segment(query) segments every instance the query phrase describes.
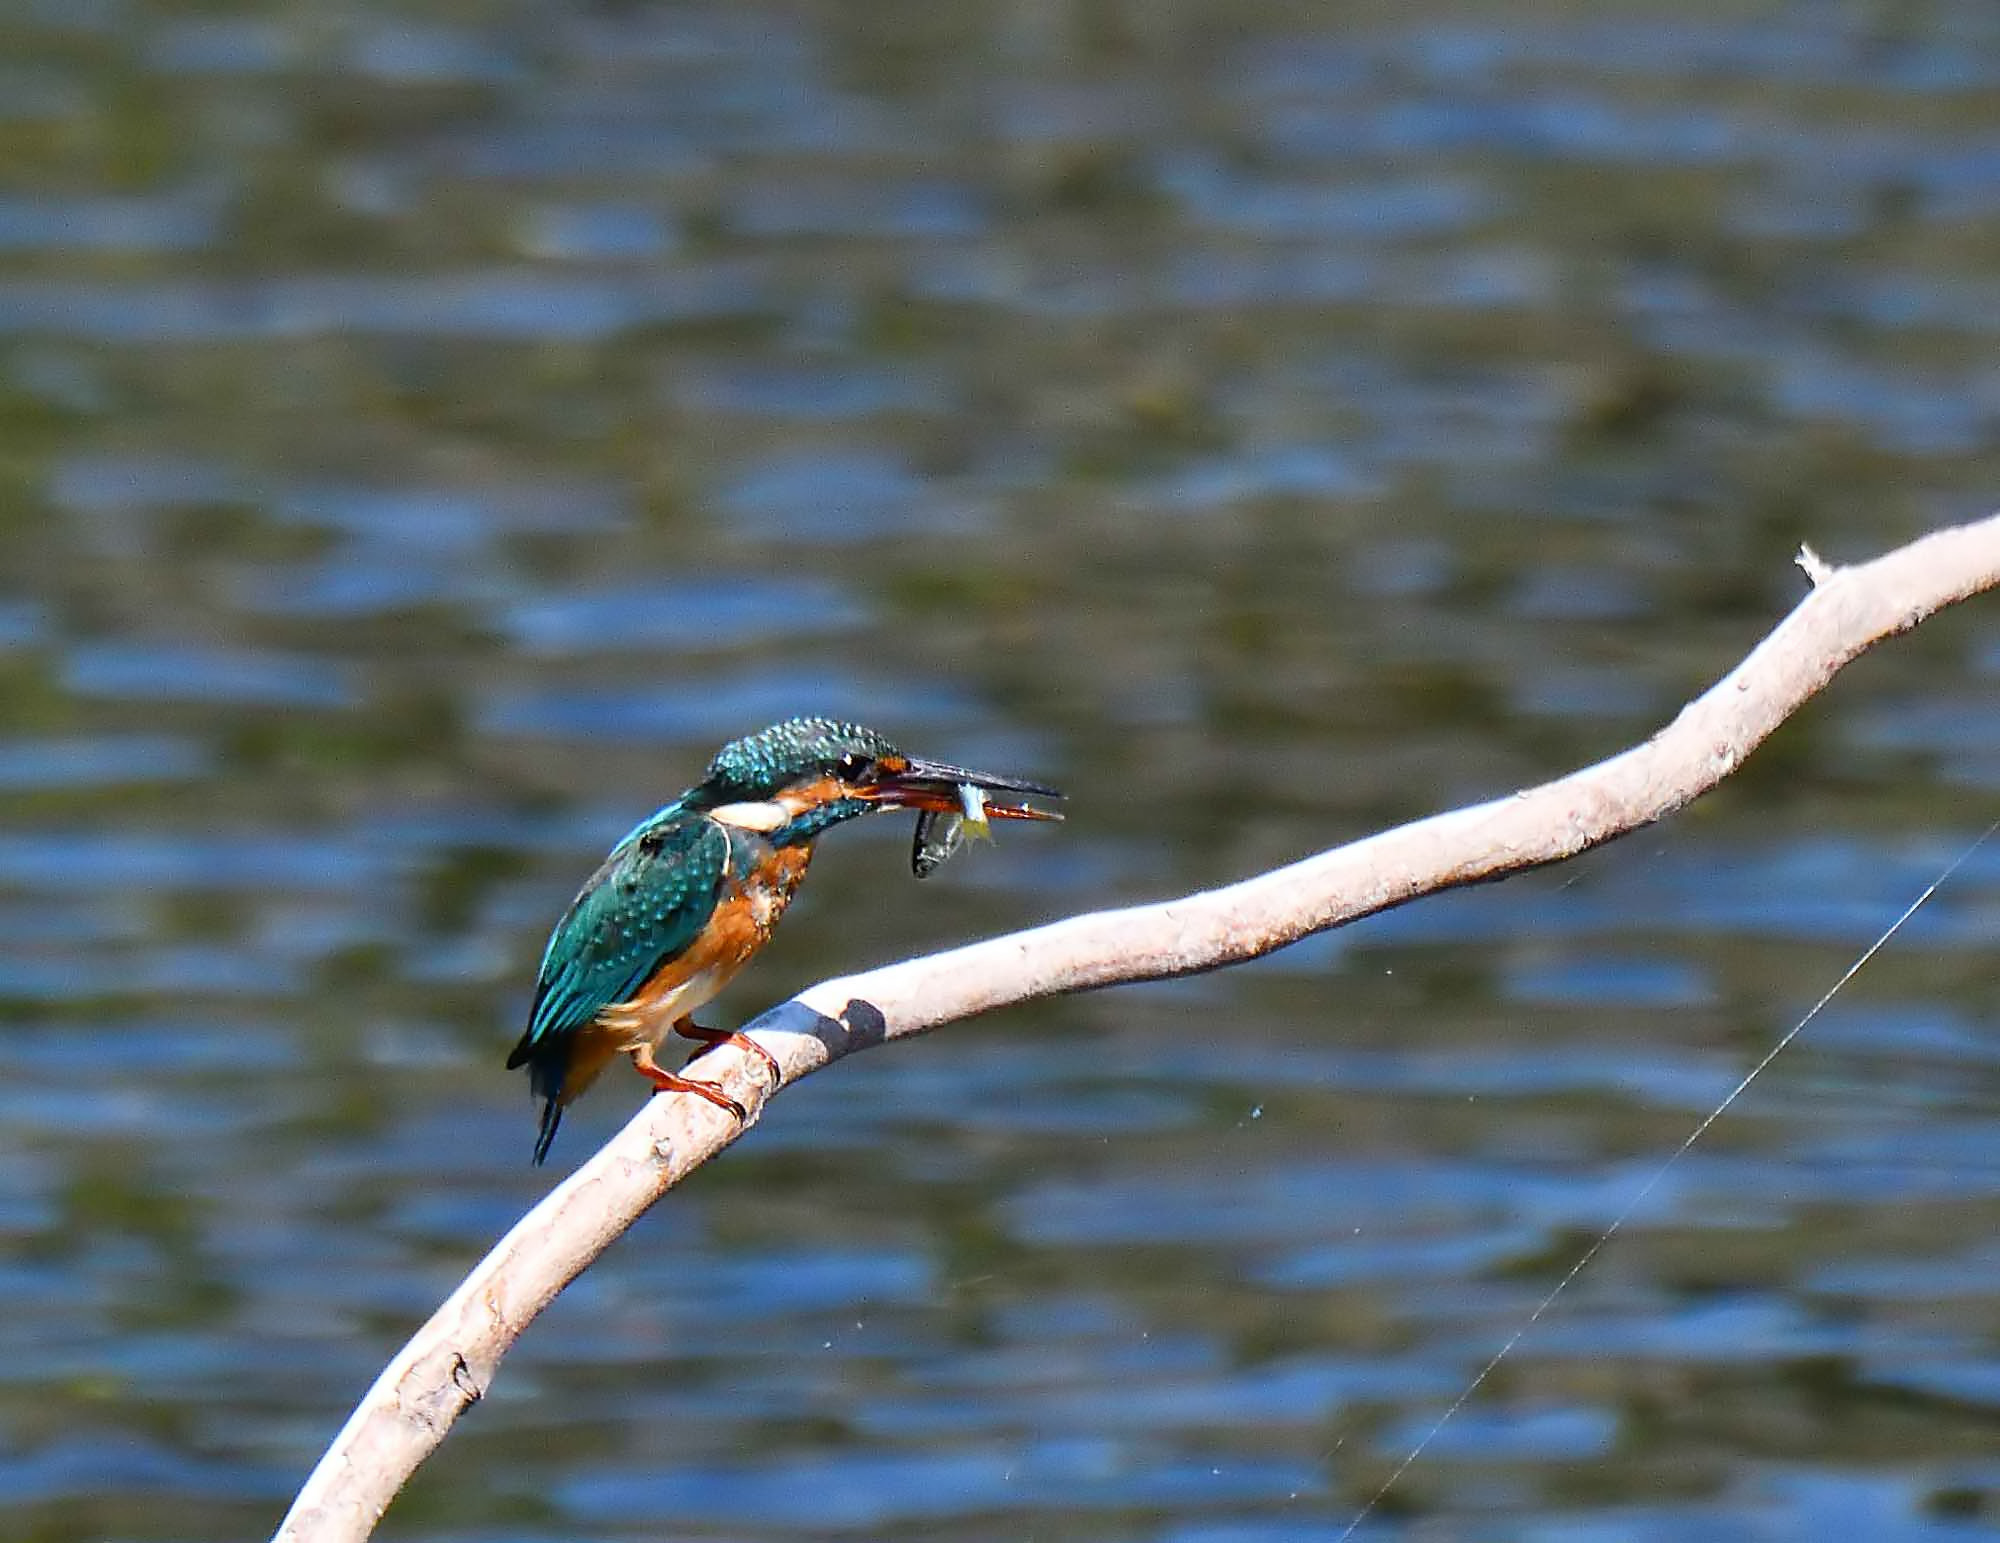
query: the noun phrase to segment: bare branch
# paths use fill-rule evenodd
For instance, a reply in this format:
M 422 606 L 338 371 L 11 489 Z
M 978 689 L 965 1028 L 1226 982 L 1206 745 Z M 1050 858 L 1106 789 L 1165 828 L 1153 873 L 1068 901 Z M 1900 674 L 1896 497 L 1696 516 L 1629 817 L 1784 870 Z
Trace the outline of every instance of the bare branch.
M 1088 915 L 818 985 L 763 1015 L 750 1028 L 793 1082 L 851 1051 L 1047 995 L 1195 973 L 1256 957 L 1333 926 L 1445 889 L 1562 860 L 1661 818 L 1719 783 L 1781 722 L 1871 644 L 1909 629 L 1936 610 L 2000 583 L 2000 516 L 1934 534 L 1867 564 L 1836 568 L 1801 548 L 1813 591 L 1743 662 L 1646 743 L 1552 783 L 1474 807 L 1429 818 L 1223 888 L 1172 901 Z M 380 1375 L 303 1488 L 276 1536 L 278 1543 L 352 1543 L 367 1537 L 402 1484 L 490 1383 L 502 1355 L 545 1305 L 657 1199 L 739 1135 L 730 1116 L 700 1099 L 656 1097 L 612 1140 L 514 1227 Z M 757 1119 L 772 1092 L 756 1059 L 727 1047 L 703 1063 Z

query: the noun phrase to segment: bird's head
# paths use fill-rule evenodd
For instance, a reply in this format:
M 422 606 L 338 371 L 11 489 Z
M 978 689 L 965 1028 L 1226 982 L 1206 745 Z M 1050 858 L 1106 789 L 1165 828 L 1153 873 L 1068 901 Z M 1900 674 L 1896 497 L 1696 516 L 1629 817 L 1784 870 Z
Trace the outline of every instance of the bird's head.
M 951 811 L 962 807 L 961 787 L 971 786 L 986 794 L 984 813 L 996 819 L 1055 820 L 1061 816 L 1021 802 L 1020 795 L 1063 796 L 1046 785 L 910 756 L 878 733 L 857 724 L 800 717 L 724 745 L 711 762 L 703 779 L 681 802 L 724 822 L 764 831 L 781 843 L 809 840 L 841 821 L 886 808 Z

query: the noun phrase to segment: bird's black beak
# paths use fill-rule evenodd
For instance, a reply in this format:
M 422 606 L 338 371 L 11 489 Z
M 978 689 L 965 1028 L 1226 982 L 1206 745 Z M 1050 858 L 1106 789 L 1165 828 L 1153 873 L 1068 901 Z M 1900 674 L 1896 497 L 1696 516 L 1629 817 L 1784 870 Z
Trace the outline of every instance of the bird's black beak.
M 1023 802 L 1021 794 L 1059 799 L 1065 796 L 1058 790 L 1037 782 L 911 757 L 902 766 L 887 762 L 875 780 L 856 791 L 856 796 L 887 806 L 954 813 L 964 808 L 963 787 L 977 788 L 985 796 L 984 813 L 995 819 L 1059 821 L 1063 815 Z

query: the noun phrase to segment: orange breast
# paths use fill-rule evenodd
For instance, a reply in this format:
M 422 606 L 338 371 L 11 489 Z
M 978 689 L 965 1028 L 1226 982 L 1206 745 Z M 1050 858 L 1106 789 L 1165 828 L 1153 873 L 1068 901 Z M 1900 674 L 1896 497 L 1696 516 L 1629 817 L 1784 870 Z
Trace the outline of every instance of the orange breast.
M 602 1010 L 597 1021 L 617 1034 L 658 1044 L 680 1018 L 687 1017 L 711 1000 L 766 942 L 797 891 L 812 857 L 809 846 L 768 849 L 763 861 L 749 874 L 729 873 L 708 925 L 686 951 L 657 970 L 631 999 Z

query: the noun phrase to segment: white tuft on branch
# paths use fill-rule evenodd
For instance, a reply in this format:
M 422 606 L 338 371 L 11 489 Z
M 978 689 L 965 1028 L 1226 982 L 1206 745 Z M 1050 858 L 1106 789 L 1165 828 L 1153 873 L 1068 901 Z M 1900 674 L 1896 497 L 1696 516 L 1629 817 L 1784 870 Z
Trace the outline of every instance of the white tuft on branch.
M 1229 886 L 1167 902 L 1092 914 L 816 985 L 747 1026 L 793 1082 L 850 1052 L 1041 996 L 1199 972 L 1253 958 L 1328 928 L 1442 890 L 1562 860 L 1670 814 L 1726 777 L 1774 728 L 1871 644 L 1909 629 L 1938 609 L 2000 583 L 2000 516 L 1933 534 L 1864 565 L 1831 567 L 1805 546 L 1797 559 L 1815 588 L 1740 665 L 1644 744 L 1539 788 L 1407 825 Z M 504 1353 L 539 1312 L 657 1199 L 741 1134 L 729 1114 L 700 1099 L 658 1097 L 509 1232 L 381 1373 L 298 1495 L 274 1543 L 355 1543 L 368 1537 L 403 1483 L 489 1385 Z M 758 1060 L 728 1046 L 704 1058 L 704 1075 L 720 1080 L 756 1121 L 773 1092 Z

